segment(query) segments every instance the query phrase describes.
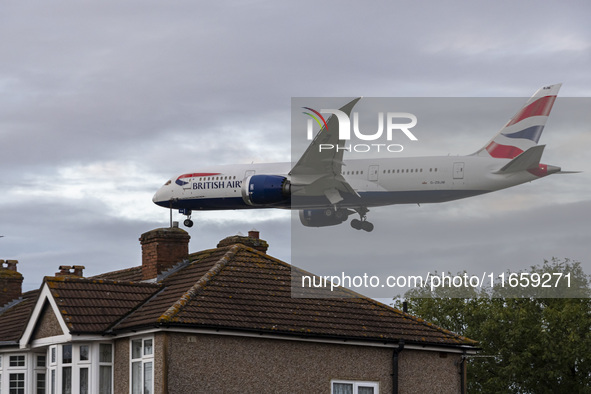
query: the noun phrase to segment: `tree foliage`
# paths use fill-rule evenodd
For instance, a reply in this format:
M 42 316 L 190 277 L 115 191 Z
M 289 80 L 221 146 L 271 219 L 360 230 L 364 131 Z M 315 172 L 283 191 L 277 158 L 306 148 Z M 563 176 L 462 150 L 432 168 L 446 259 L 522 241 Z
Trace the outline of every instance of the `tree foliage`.
M 470 298 L 451 298 L 446 295 L 447 289 L 453 293 L 453 289 L 438 288 L 433 291 L 429 288 L 413 289 L 405 294 L 409 312 L 435 324 L 480 342 L 481 351 L 478 356 L 468 359 L 468 392 L 490 393 L 591 393 L 591 301 L 589 297 L 589 279 L 576 261 L 554 259 L 539 266 L 531 267 L 530 273 L 559 272 L 571 272 L 571 287 L 556 293 L 541 293 L 563 296 L 568 296 L 573 287 L 577 287 L 577 295 L 586 295 L 586 298 L 536 298 L 527 292 L 516 298 L 514 293 L 509 293 L 512 297 L 505 296 L 507 288 L 496 287 L 487 289 L 475 289 Z M 397 297 L 394 305 L 401 308 L 403 300 Z

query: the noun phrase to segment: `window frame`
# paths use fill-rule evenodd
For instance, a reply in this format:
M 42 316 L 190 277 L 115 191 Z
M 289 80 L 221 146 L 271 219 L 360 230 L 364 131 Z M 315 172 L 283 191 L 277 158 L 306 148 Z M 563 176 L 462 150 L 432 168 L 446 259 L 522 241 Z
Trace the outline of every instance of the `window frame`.
M 26 354 L 22 353 L 16 353 L 14 354 L 9 354 L 8 357 L 8 361 L 7 370 L 16 369 L 26 369 L 27 367 L 27 359 Z M 13 356 L 14 357 L 22 357 L 23 365 L 11 365 Z
M 33 384 L 33 394 L 47 394 L 48 384 L 47 378 L 48 376 L 48 361 L 47 363 L 48 356 L 47 352 L 45 353 L 33 353 L 33 375 L 34 379 Z M 41 387 L 39 377 L 43 375 L 42 383 Z
M 34 373 L 34 380 L 33 385 L 34 383 L 33 392 L 34 394 L 45 393 L 47 393 L 48 382 L 47 379 L 48 374 L 44 371 L 39 370 L 35 370 Z M 43 376 L 42 383 L 44 385 L 40 386 L 39 384 L 40 382 L 38 377 Z
M 110 367 L 110 386 L 108 389 L 108 393 L 112 394 L 114 391 L 114 366 L 115 348 L 113 343 L 101 342 L 97 346 L 97 362 L 98 360 L 97 369 L 98 374 L 97 383 L 98 391 L 99 393 L 103 392 L 101 386 L 101 367 Z M 101 361 L 101 345 L 106 345 L 110 346 L 110 361 Z M 92 386 L 92 380 L 88 383 Z
M 9 393 L 13 391 L 13 390 L 17 390 L 17 394 L 20 394 L 19 391 L 23 394 L 27 393 L 26 392 L 26 384 L 27 382 L 26 371 L 16 371 L 16 370 L 8 373 L 8 391 Z M 17 375 L 22 375 L 22 380 L 13 381 L 12 377 Z M 11 383 L 15 383 L 19 384 L 19 387 L 11 387 Z M 22 387 L 20 384 L 18 383 L 22 383 Z
M 331 386 L 330 391 L 331 394 L 335 394 L 334 389 L 334 384 L 351 384 L 353 387 L 353 394 L 358 394 L 359 387 L 370 387 L 374 388 L 374 394 L 380 394 L 379 387 L 379 382 L 375 381 L 348 380 L 336 379 L 332 379 L 330 383 Z
M 145 378 L 144 374 L 146 370 L 146 364 L 151 364 L 150 394 L 154 394 L 154 378 L 156 369 L 155 368 L 155 341 L 154 336 L 143 336 L 139 337 L 132 337 L 129 341 L 129 393 L 133 393 L 134 379 L 133 368 L 135 364 L 139 363 L 140 367 L 140 375 L 139 373 L 140 387 L 139 394 L 145 394 L 144 389 Z M 140 356 L 138 357 L 134 357 L 134 342 L 141 341 Z M 146 342 L 151 341 L 151 346 L 148 348 Z M 150 353 L 145 352 L 149 349 Z

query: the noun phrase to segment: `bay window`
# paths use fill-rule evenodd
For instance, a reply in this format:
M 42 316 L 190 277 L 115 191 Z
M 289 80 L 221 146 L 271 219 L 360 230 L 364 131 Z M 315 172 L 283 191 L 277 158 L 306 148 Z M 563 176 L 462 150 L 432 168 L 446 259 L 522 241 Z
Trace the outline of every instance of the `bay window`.
M 45 380 L 47 380 L 47 394 L 71 394 L 75 393 L 84 394 L 96 393 L 101 394 L 113 394 L 113 345 L 109 343 L 98 343 L 88 344 L 68 343 L 60 345 L 53 345 L 48 348 L 47 379 L 45 373 L 37 373 L 38 384 L 36 394 L 45 394 Z

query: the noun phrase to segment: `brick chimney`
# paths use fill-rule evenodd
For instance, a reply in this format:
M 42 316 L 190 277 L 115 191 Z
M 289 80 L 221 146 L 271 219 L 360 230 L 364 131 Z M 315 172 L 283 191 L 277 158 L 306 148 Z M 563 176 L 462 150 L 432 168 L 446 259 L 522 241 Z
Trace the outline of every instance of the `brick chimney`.
M 21 297 L 22 293 L 22 287 L 23 277 L 21 273 L 17 272 L 16 266 L 19 262 L 16 260 L 0 260 L 0 307 L 1 307 L 12 301 Z
M 160 273 L 169 269 L 184 259 L 188 254 L 188 246 L 190 238 L 189 234 L 185 231 L 177 227 L 163 228 L 152 230 L 141 235 L 139 239 L 142 246 L 142 276 L 143 280 L 156 278 Z
M 254 230 L 249 231 L 247 237 L 240 235 L 233 236 L 227 237 L 219 242 L 217 246 L 218 248 L 227 246 L 235 244 L 242 244 L 248 246 L 264 253 L 266 253 L 268 248 L 268 244 L 266 241 L 259 238 L 259 231 L 252 229 Z
M 56 272 L 55 276 L 58 277 L 83 277 L 83 271 L 86 267 L 78 265 L 71 266 L 67 266 L 63 265 L 65 266 L 59 266 L 59 272 Z

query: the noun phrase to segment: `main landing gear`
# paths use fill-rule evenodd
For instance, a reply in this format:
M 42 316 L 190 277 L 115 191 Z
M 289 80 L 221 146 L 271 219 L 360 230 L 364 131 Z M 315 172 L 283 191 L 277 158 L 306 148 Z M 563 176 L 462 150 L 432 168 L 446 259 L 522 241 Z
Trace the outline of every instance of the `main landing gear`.
M 185 227 L 191 228 L 193 225 L 194 224 L 191 218 L 192 211 L 189 209 L 179 209 L 179 213 L 180 213 L 187 216 L 187 220 L 186 218 L 183 223 Z
M 360 219 L 353 219 L 350 223 L 352 228 L 356 229 L 357 230 L 363 230 L 367 232 L 369 232 L 373 231 L 374 227 L 372 223 L 367 221 L 367 217 L 366 214 L 370 211 L 366 208 L 359 208 L 361 209 L 356 209 L 356 210 L 360 216 Z

